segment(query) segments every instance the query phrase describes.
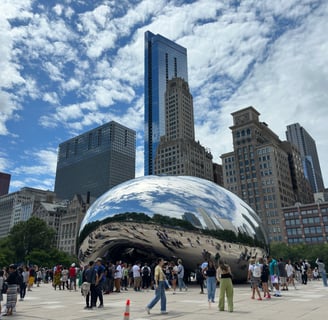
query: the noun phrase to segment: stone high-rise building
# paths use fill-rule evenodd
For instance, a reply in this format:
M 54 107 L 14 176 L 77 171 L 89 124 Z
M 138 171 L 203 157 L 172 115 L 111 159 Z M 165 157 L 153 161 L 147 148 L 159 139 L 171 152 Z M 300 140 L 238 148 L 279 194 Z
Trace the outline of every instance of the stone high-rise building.
M 259 121 L 259 112 L 252 107 L 248 107 L 231 114 L 233 117 L 233 126 L 230 127 L 233 137 L 233 151 L 222 155 L 223 174 L 224 186 L 231 191 L 235 193 L 251 206 L 259 215 L 262 220 L 268 235 L 269 241 L 287 241 L 283 220 L 282 208 L 294 205 L 297 202 L 307 203 L 312 198 L 307 194 L 308 186 L 304 181 L 304 174 L 301 168 L 292 168 L 298 160 L 297 152 L 289 145 L 281 141 L 275 133 L 271 131 L 266 123 Z
M 154 171 L 155 174 L 178 175 L 187 175 L 202 178 L 213 181 L 213 166 L 211 153 L 204 148 L 200 143 L 195 141 L 193 105 L 193 99 L 189 89 L 188 83 L 181 78 L 174 78 L 168 82 L 165 94 L 165 135 L 162 136 L 156 152 Z

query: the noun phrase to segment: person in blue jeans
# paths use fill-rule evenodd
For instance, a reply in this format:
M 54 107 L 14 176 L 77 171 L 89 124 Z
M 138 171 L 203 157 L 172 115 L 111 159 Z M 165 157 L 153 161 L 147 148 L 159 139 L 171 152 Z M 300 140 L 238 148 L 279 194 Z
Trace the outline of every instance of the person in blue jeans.
M 203 273 L 206 279 L 207 284 L 208 302 L 210 303 L 214 303 L 215 301 L 216 286 L 217 282 L 216 277 L 216 270 L 215 265 L 213 260 L 209 260 L 208 263 L 207 267 L 204 268 Z
M 158 258 L 154 273 L 154 282 L 155 296 L 146 307 L 146 310 L 148 314 L 150 314 L 150 310 L 154 307 L 159 300 L 161 300 L 161 311 L 162 315 L 167 313 L 166 308 L 166 304 L 165 283 L 165 275 L 163 271 L 164 259 L 162 258 Z
M 182 291 L 182 289 L 186 289 L 184 290 L 187 291 L 187 286 L 185 285 L 184 278 L 184 266 L 182 264 L 182 260 L 180 259 L 178 259 L 178 265 L 177 269 L 178 269 L 177 275 L 178 279 L 178 286 L 180 291 Z
M 328 286 L 327 281 L 327 277 L 325 267 L 325 265 L 321 259 L 317 258 L 316 261 L 317 266 L 318 264 L 318 270 L 321 277 L 322 277 L 323 284 L 326 288 Z

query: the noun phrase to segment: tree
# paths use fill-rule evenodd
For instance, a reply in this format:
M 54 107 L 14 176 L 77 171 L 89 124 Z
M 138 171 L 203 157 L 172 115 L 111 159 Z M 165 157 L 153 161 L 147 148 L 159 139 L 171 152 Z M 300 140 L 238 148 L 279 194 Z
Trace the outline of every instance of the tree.
M 47 226 L 46 222 L 40 219 L 35 217 L 31 217 L 28 221 L 22 221 L 16 224 L 11 230 L 8 237 L 8 245 L 13 251 L 14 261 L 19 262 L 25 262 L 26 260 L 33 250 L 43 250 L 48 251 L 55 246 L 54 239 L 55 241 L 55 230 Z

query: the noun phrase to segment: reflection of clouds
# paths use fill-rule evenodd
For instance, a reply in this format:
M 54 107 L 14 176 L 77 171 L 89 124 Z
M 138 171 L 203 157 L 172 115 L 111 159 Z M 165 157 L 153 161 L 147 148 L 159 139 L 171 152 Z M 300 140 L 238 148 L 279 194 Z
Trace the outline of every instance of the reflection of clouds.
M 96 202 L 89 209 L 81 225 L 81 231 L 87 223 L 113 216 L 117 214 L 128 212 L 141 212 L 151 216 L 157 214 L 182 219 L 185 212 L 191 213 L 197 217 L 203 228 L 213 227 L 218 229 L 222 229 L 222 221 L 227 220 L 237 229 L 244 230 L 250 235 L 255 235 L 255 229 L 259 227 L 260 221 L 257 215 L 248 205 L 235 195 L 229 191 L 209 181 L 194 177 L 184 176 L 146 176 L 134 179 L 121 184 L 113 188 L 96 200 Z

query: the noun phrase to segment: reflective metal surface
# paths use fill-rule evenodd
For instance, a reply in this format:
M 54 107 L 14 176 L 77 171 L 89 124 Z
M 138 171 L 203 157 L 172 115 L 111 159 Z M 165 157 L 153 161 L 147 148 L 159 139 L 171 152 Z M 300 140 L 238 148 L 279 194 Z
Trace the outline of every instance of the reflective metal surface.
M 266 235 L 257 214 L 243 201 L 234 194 L 212 182 L 194 177 L 184 176 L 145 176 L 125 182 L 113 188 L 96 200 L 87 212 L 80 229 L 79 240 L 79 259 L 83 264 L 100 256 L 112 261 L 119 260 L 134 262 L 138 259 L 151 261 L 159 256 L 164 256 L 167 260 L 182 258 L 186 269 L 193 272 L 197 263 L 202 263 L 208 256 L 216 260 L 219 256 L 230 264 L 236 281 L 242 281 L 246 279 L 247 273 L 248 257 L 256 255 L 264 255 L 264 247 L 267 243 Z M 263 248 L 250 246 L 240 243 L 231 243 L 214 238 L 208 234 L 208 230 L 229 230 L 236 234 L 241 233 L 255 239 L 263 244 Z M 188 221 L 186 228 L 179 221 Z M 198 228 L 192 231 L 188 225 Z M 165 218 L 174 218 L 178 220 L 169 219 L 165 222 Z

